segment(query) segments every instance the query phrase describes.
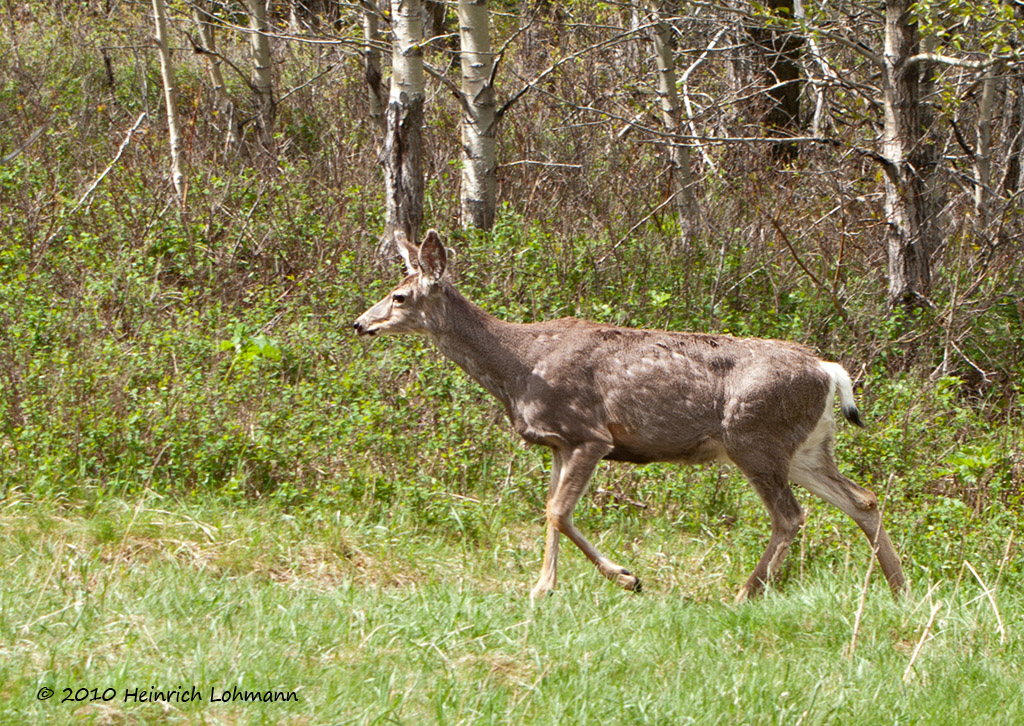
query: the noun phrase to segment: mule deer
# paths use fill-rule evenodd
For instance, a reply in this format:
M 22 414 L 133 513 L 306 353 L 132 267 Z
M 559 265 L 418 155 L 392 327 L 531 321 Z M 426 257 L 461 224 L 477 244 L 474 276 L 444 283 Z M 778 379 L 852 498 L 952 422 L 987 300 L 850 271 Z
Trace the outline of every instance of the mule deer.
M 355 320 L 354 328 L 360 336 L 406 333 L 426 334 L 445 355 L 501 401 L 515 429 L 528 442 L 551 448 L 553 463 L 546 506 L 546 540 L 541 574 L 530 595 L 533 601 L 555 588 L 559 534 L 565 534 L 605 576 L 627 590 L 640 590 L 640 579 L 599 552 L 573 524 L 573 511 L 601 459 L 640 463 L 663 461 L 697 464 L 717 460 L 733 463 L 744 474 L 770 513 L 771 535 L 766 549 L 736 600 L 760 593 L 775 573 L 806 518 L 788 482 L 797 483 L 848 514 L 866 535 L 894 594 L 905 588 L 901 563 L 882 524 L 876 496 L 843 476 L 834 462 L 832 401 L 837 391 L 844 417 L 860 425 L 849 376 L 839 364 L 821 360 L 804 347 L 783 341 L 623 328 L 569 318 L 523 325 L 497 320 L 469 301 L 446 279 L 447 253 L 436 230 L 430 230 L 418 246 L 401 233 L 396 235 L 409 275 L 390 293 Z

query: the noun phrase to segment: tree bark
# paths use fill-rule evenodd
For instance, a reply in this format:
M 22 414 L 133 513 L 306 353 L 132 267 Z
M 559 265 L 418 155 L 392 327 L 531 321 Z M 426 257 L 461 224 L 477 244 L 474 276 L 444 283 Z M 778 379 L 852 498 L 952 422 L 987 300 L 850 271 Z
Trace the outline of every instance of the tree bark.
M 180 122 L 177 105 L 177 93 L 168 38 L 166 8 L 163 0 L 153 0 L 156 35 L 167 114 L 169 143 L 171 156 L 171 170 L 172 182 L 179 198 L 184 204 L 186 185 L 182 156 Z
M 202 48 L 204 57 L 207 61 L 214 95 L 214 101 L 218 113 L 225 123 L 225 139 L 228 146 L 236 147 L 239 140 L 238 122 L 233 104 L 227 93 L 221 68 L 222 60 L 216 52 L 216 45 L 214 28 L 210 21 L 212 17 L 208 9 L 208 2 L 204 0 L 195 0 L 193 6 L 193 14 Z
M 251 81 L 255 96 L 259 139 L 264 151 L 272 155 L 275 147 L 273 134 L 276 114 L 276 103 L 273 93 L 270 41 L 268 35 L 269 27 L 267 23 L 267 0 L 247 0 L 251 32 L 249 36 L 253 67 Z
M 496 206 L 496 102 L 491 80 L 494 59 L 491 49 L 487 0 L 459 0 L 458 11 L 461 44 L 463 161 L 460 193 L 462 226 L 489 229 L 493 225 Z
M 934 162 L 925 146 L 919 94 L 920 70 L 907 61 L 919 50 L 919 35 L 910 15 L 911 0 L 886 0 L 883 83 L 884 121 L 883 154 L 886 160 L 885 181 L 886 246 L 888 259 L 888 303 L 891 310 L 901 308 L 909 312 L 922 307 L 930 292 L 930 254 L 934 246 L 935 222 L 931 213 L 928 178 L 933 174 Z
M 984 231 L 988 229 L 990 221 L 991 204 L 993 195 L 992 182 L 992 129 L 995 106 L 999 95 L 999 85 L 1002 78 L 1003 62 L 996 62 L 986 71 L 982 83 L 982 91 L 979 103 L 974 161 L 976 180 L 974 199 L 979 228 Z
M 393 31 L 391 88 L 387 111 L 384 150 L 386 205 L 387 211 L 385 235 L 381 243 L 380 254 L 391 258 L 396 252 L 394 231 L 401 228 L 410 240 L 416 240 L 422 223 L 424 190 L 423 163 L 424 75 L 421 44 L 423 40 L 422 27 L 423 10 L 420 0 L 391 0 L 392 27 Z
M 677 89 L 672 33 L 671 27 L 664 20 L 667 8 L 666 0 L 648 0 L 648 8 L 654 22 L 653 33 L 655 56 L 658 73 L 658 95 L 663 125 L 670 136 L 677 134 L 681 131 L 681 112 Z M 693 241 L 698 227 L 699 211 L 693 190 L 694 185 L 691 168 L 689 146 L 670 137 L 667 143 L 673 194 L 681 240 L 684 246 L 689 246 Z
M 445 35 L 445 19 L 447 12 L 446 3 L 442 0 L 424 0 L 424 38 L 428 41 L 435 37 Z M 440 44 L 446 46 L 450 46 L 450 39 L 446 39 Z
M 385 98 L 384 85 L 381 67 L 381 61 L 379 25 L 380 13 L 378 0 L 363 0 L 363 25 L 365 45 L 364 58 L 364 75 L 367 85 L 369 118 L 376 129 L 385 130 Z
M 763 120 L 764 126 L 773 133 L 796 134 L 800 129 L 800 100 L 801 88 L 800 57 L 803 40 L 790 30 L 774 25 L 769 19 L 766 26 L 755 34 L 759 46 L 767 56 L 765 62 L 765 75 L 769 86 L 767 91 L 771 104 Z M 766 7 L 772 15 L 785 22 L 793 21 L 797 10 L 793 0 L 768 0 Z M 795 143 L 779 142 L 773 146 L 773 154 L 777 159 L 794 160 L 798 153 L 798 147 Z
M 1004 136 L 1006 140 L 1004 156 L 1006 160 L 1001 183 L 1001 193 L 1011 198 L 1016 192 L 1024 187 L 1024 141 L 1019 135 L 1024 127 L 1024 85 L 1018 76 L 1013 82 L 1013 94 L 1007 101 L 1008 108 L 1006 112 L 1008 117 L 1006 132 Z

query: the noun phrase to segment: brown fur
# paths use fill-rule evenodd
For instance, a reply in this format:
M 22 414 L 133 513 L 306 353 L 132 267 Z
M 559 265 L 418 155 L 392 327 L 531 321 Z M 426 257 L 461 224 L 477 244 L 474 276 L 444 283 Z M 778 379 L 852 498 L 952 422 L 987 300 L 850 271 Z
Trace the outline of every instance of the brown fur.
M 492 317 L 461 295 L 444 277 L 447 257 L 436 233 L 431 231 L 420 248 L 403 242 L 409 274 L 396 289 L 356 320 L 355 329 L 362 335 L 408 332 L 428 335 L 444 353 L 502 402 L 515 430 L 527 441 L 553 449 L 553 468 L 547 507 L 548 529 L 541 577 L 531 594 L 534 598 L 553 589 L 556 576 L 558 534 L 565 534 L 594 562 L 603 574 L 627 589 L 639 589 L 639 579 L 600 554 L 572 524 L 572 512 L 600 459 L 645 463 L 660 461 L 702 463 L 716 459 L 733 463 L 744 473 L 770 513 L 773 530 L 766 551 L 738 597 L 759 593 L 775 572 L 806 517 L 788 485 L 791 479 L 847 512 L 868 535 L 894 593 L 904 589 L 904 580 L 898 557 L 881 524 L 874 495 L 841 476 L 832 456 L 832 395 L 839 384 L 847 417 L 856 417 L 847 374 L 835 364 L 825 364 L 804 346 L 776 340 L 623 328 L 569 318 L 528 324 L 507 323 Z

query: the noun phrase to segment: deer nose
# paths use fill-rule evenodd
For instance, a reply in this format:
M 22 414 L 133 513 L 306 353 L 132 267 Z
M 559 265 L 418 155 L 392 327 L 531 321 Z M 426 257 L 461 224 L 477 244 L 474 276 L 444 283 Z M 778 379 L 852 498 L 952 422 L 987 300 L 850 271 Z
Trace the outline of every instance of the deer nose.
M 353 328 L 357 334 L 362 334 L 364 327 L 358 320 L 353 323 Z

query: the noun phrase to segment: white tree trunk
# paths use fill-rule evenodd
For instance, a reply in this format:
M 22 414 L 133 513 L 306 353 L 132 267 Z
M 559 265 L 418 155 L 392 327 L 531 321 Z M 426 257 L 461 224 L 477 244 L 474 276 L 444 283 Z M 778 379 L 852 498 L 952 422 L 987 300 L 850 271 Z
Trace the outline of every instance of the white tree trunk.
M 216 54 L 216 45 L 214 29 L 210 22 L 211 18 L 206 0 L 195 0 L 193 7 L 193 13 L 197 28 L 197 32 L 204 51 L 208 51 L 204 55 L 208 63 L 209 72 L 214 94 L 214 100 L 218 113 L 225 125 L 226 142 L 228 146 L 235 147 L 239 140 L 238 124 L 233 105 L 227 93 L 221 68 L 222 62 L 220 56 Z
M 681 114 L 677 86 L 671 28 L 663 19 L 666 7 L 664 0 L 648 0 L 648 9 L 655 23 L 653 30 L 655 57 L 658 73 L 658 95 L 663 125 L 669 134 L 678 134 L 681 130 Z M 692 242 L 698 229 L 699 211 L 694 195 L 689 146 L 671 138 L 667 143 L 671 170 L 672 186 L 680 233 L 683 244 L 687 246 Z
M 384 88 L 381 67 L 381 61 L 379 25 L 380 14 L 378 0 L 363 0 L 363 25 L 365 45 L 364 58 L 364 74 L 368 89 L 369 114 L 371 121 L 376 128 L 383 130 L 385 126 L 385 109 Z
M 251 32 L 249 36 L 253 67 L 251 80 L 256 99 L 259 129 L 259 139 L 265 151 L 272 153 L 274 149 L 273 133 L 276 113 L 276 102 L 273 95 L 270 41 L 268 34 L 269 29 L 266 18 L 267 0 L 247 0 Z
M 1016 161 L 1016 178 L 1010 180 L 1010 188 L 1017 193 L 1024 188 L 1024 139 L 1011 142 L 1010 153 L 1006 154 L 1008 159 L 1007 176 L 1013 171 L 1013 162 Z M 1024 128 L 1024 83 L 1017 81 L 1017 101 L 1012 126 L 1019 130 Z M 1003 187 L 1007 186 L 1004 181 Z
M 458 14 L 460 27 L 463 113 L 462 123 L 463 161 L 461 183 L 461 206 L 462 226 L 488 229 L 493 225 L 496 205 L 496 102 L 491 80 L 494 59 L 491 49 L 487 0 L 458 0 Z
M 883 153 L 886 160 L 885 183 L 886 244 L 888 259 L 888 302 L 891 309 L 899 307 L 909 310 L 921 307 L 930 292 L 930 253 L 934 245 L 935 221 L 930 213 L 930 196 L 927 176 L 931 174 L 927 150 L 923 142 L 924 135 L 919 98 L 919 70 L 907 61 L 918 51 L 919 41 L 917 29 L 910 15 L 911 0 L 886 0 L 883 83 L 884 121 Z
M 424 187 L 422 158 L 423 154 L 422 130 L 424 114 L 424 74 L 421 44 L 423 40 L 422 28 L 423 10 L 421 0 L 391 0 L 392 28 L 394 37 L 392 43 L 392 75 L 389 101 L 387 110 L 384 152 L 387 219 L 385 232 L 380 252 L 388 257 L 395 253 L 394 229 L 402 229 L 410 240 L 416 240 L 422 223 Z
M 184 201 L 186 184 L 182 157 L 180 123 L 177 105 L 177 94 L 168 37 L 166 10 L 164 0 L 153 0 L 156 34 L 167 113 L 169 139 L 171 158 L 171 173 L 173 185 L 179 198 Z
M 974 163 L 977 182 L 975 186 L 975 208 L 980 229 L 986 230 L 989 226 L 992 196 L 992 130 L 995 106 L 999 93 L 999 84 L 1002 79 L 1003 62 L 996 62 L 986 71 L 982 84 L 982 91 L 979 103 Z

